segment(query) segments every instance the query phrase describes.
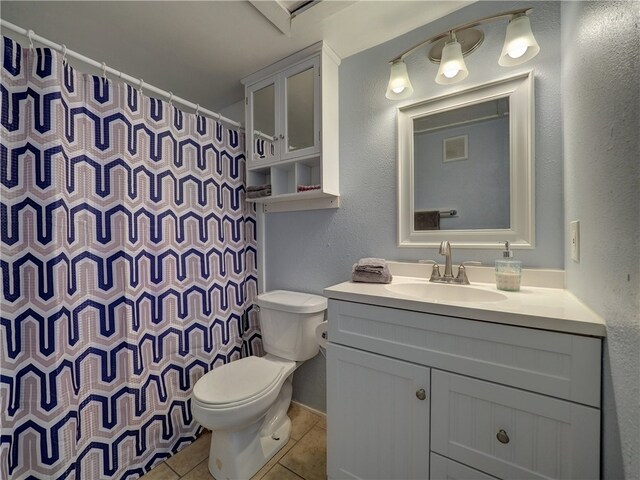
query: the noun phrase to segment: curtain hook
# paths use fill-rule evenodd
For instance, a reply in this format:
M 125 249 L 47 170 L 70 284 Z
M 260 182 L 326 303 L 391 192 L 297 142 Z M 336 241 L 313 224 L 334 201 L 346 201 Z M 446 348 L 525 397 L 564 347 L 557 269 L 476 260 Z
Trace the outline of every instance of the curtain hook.
M 196 104 L 196 108 L 195 113 L 196 116 L 199 116 L 200 105 L 198 104 Z
M 143 86 L 144 82 L 142 78 L 140 78 L 139 83 L 139 87 L 138 92 L 139 90 L 140 95 L 143 95 Z
M 30 50 L 32 50 L 34 49 L 34 45 L 32 37 L 34 35 L 34 31 L 30 29 L 31 30 L 28 30 L 27 34 L 30 46 Z
M 168 102 L 170 107 L 172 107 L 173 106 L 172 101 L 174 95 L 170 90 L 169 93 L 169 100 Z
M 66 65 L 67 48 L 65 44 L 62 44 L 62 63 Z
M 106 74 L 107 66 L 105 62 L 102 62 L 102 76 L 106 81 Z

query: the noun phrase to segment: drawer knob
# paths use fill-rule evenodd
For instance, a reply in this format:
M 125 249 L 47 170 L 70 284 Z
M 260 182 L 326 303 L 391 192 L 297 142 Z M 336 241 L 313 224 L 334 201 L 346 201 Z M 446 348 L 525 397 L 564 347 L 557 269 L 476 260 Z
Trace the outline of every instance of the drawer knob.
M 426 391 L 422 388 L 416 391 L 416 397 L 420 400 L 422 401 L 426 399 Z
M 510 439 L 507 433 L 504 429 L 500 429 L 496 436 L 499 442 L 503 444 L 508 444 L 510 440 Z

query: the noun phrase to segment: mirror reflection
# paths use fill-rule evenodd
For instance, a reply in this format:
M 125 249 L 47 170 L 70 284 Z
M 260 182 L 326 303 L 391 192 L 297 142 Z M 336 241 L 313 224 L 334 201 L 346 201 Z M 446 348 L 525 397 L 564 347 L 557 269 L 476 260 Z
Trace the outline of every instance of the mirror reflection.
M 437 113 L 417 117 L 413 119 L 414 164 L 413 168 L 414 216 L 414 231 L 429 230 L 510 229 L 510 192 L 509 97 L 503 97 Z
M 254 130 L 262 134 L 273 138 L 275 135 L 275 105 L 274 92 L 275 88 L 272 83 L 253 93 L 253 98 Z
M 293 151 L 314 146 L 314 86 L 313 67 L 304 71 L 291 76 L 287 80 L 287 115 L 288 151 Z

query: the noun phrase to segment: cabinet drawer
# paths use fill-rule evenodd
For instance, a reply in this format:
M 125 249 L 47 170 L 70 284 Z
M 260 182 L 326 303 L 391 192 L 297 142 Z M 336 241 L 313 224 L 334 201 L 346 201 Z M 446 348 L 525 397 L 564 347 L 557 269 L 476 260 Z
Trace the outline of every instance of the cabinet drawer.
M 554 478 L 566 480 L 571 479 L 597 479 L 599 475 L 599 433 L 600 413 L 597 409 L 440 371 L 432 370 L 432 413 L 431 448 L 435 452 L 503 479 L 535 478 L 540 479 Z
M 430 480 L 496 480 L 496 477 L 491 476 L 444 457 L 432 452 L 430 456 Z
M 329 300 L 329 337 L 331 342 L 345 345 L 438 368 L 598 407 L 600 403 L 601 340 L 594 338 L 430 314 L 335 300 Z

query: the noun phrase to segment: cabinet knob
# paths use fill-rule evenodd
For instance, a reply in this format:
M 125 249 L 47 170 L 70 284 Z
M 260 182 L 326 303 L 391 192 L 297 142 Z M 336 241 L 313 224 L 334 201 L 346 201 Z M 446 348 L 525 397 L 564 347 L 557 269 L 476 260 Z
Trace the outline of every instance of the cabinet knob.
M 422 401 L 426 399 L 426 391 L 422 388 L 416 391 L 416 397 L 420 400 Z
M 284 138 L 284 135 L 280 134 L 279 138 L 282 140 L 284 140 L 285 136 Z
M 504 444 L 508 444 L 510 440 L 510 439 L 507 433 L 504 429 L 500 429 L 496 436 L 496 437 L 500 443 Z

